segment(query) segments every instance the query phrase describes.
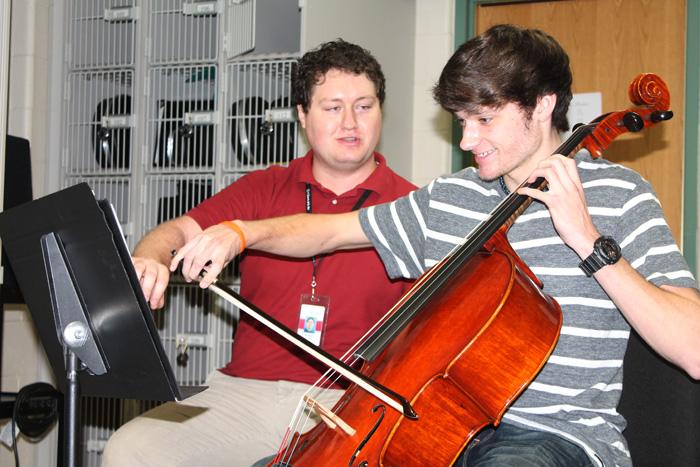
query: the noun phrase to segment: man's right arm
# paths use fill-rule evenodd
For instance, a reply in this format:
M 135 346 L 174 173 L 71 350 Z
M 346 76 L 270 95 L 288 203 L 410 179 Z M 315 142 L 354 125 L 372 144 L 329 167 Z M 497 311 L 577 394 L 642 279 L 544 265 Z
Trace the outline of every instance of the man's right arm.
M 159 225 L 144 236 L 133 251 L 132 258 L 137 275 L 139 277 L 143 292 L 152 309 L 162 308 L 164 304 L 164 295 L 169 281 L 170 273 L 168 266 L 172 258 L 172 251 L 180 248 L 202 231 L 197 222 L 187 216 L 182 216 Z
M 359 210 L 341 214 L 300 214 L 270 219 L 242 222 L 243 228 L 250 247 L 271 253 L 295 257 L 309 257 L 338 250 L 359 248 L 371 246 L 370 242 L 361 227 L 359 219 Z
M 304 258 L 341 249 L 352 249 L 372 246 L 360 224 L 358 211 L 340 214 L 298 214 L 289 216 L 259 220 L 233 221 L 240 229 L 247 248 L 253 249 L 283 256 Z M 205 288 L 209 286 L 224 267 L 243 250 L 242 238 L 228 226 L 219 224 L 208 228 L 192 238 L 181 248 L 170 263 L 170 270 L 174 271 L 182 261 L 182 273 L 186 280 L 199 281 L 201 287 Z M 205 267 L 208 272 L 203 278 L 198 275 Z

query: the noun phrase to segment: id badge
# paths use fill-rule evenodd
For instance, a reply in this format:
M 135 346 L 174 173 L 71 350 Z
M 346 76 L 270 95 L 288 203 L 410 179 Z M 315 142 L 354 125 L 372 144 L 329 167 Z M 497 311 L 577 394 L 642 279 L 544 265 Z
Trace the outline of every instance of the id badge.
M 297 333 L 298 334 L 317 346 L 321 346 L 326 326 L 326 320 L 329 307 L 330 297 L 317 295 L 306 294 L 302 294 Z

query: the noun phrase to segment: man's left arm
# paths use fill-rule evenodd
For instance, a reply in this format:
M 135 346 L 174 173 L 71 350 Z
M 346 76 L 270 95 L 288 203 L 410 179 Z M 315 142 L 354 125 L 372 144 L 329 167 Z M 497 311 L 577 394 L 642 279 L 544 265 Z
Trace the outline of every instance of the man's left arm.
M 680 367 L 695 379 L 700 379 L 700 293 L 695 288 L 664 285 L 658 286 L 645 279 L 623 257 L 615 264 L 605 266 L 594 273 L 594 277 L 640 336 L 663 357 Z M 594 249 L 594 242 L 600 235 L 589 214 L 584 192 L 574 160 L 556 155 L 541 162 L 531 175 L 529 181 L 542 177 L 547 179 L 549 186 L 546 192 L 522 187 L 518 192 L 543 202 L 548 207 L 554 226 L 562 240 L 583 259 L 588 257 Z
M 644 278 L 623 258 L 616 264 L 607 266 L 594 273 L 594 277 L 620 310 L 631 325 L 650 346 L 666 359 L 682 368 L 694 379 L 700 379 L 700 293 L 695 289 L 665 285 L 656 286 Z

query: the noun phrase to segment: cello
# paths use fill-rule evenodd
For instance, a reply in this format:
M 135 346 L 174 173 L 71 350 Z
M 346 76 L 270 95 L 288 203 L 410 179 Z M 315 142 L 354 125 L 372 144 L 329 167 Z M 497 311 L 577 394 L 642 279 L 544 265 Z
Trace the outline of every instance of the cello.
M 389 313 L 387 318 L 352 354 L 362 362 L 361 369 L 343 368 L 341 374 L 360 378 L 364 383 L 351 385 L 331 411 L 309 398 L 305 404 L 325 421 L 305 433 L 293 431 L 273 464 L 283 466 L 317 465 L 321 461 L 329 465 L 452 465 L 474 434 L 489 425 L 498 425 L 507 408 L 530 383 L 545 364 L 556 344 L 562 322 L 561 311 L 557 302 L 542 292 L 542 284 L 510 246 L 506 235 L 513 222 L 531 204 L 531 198 L 517 194 L 517 190 L 508 196 L 445 258 L 422 276 Z M 636 132 L 672 117 L 668 90 L 661 79 L 651 74 L 638 75 L 630 85 L 628 93 L 635 108 L 603 115 L 587 125 L 582 125 L 554 152 L 571 156 L 583 148 L 598 158 L 615 137 L 626 132 Z M 546 188 L 546 180 L 538 179 L 526 186 L 542 190 Z M 222 296 L 231 295 L 223 287 L 212 285 L 212 290 Z M 234 301 L 244 311 L 249 312 L 249 303 Z M 313 350 L 324 359 L 328 359 L 319 348 Z

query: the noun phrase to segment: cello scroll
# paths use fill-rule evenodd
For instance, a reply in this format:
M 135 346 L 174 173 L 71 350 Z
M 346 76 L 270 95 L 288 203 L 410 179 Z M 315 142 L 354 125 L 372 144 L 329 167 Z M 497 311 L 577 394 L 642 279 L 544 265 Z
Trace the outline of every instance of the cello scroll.
M 628 93 L 630 101 L 637 106 L 629 109 L 603 115 L 593 131 L 580 145 L 589 151 L 594 159 L 601 157 L 603 152 L 616 137 L 626 132 L 637 132 L 655 124 L 672 118 L 673 112 L 669 110 L 670 102 L 670 95 L 667 85 L 658 75 L 650 73 L 641 73 L 629 84 Z

